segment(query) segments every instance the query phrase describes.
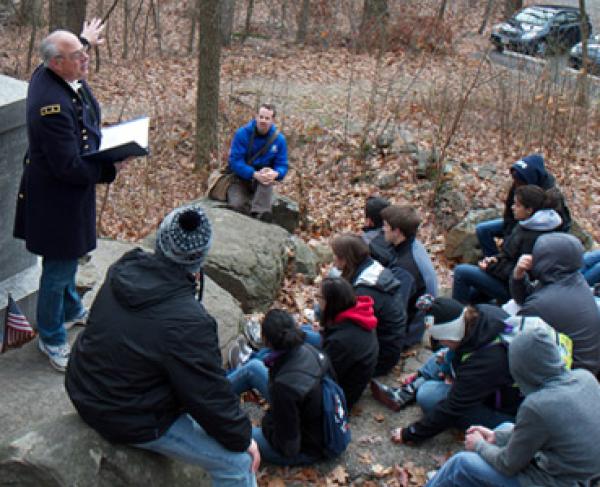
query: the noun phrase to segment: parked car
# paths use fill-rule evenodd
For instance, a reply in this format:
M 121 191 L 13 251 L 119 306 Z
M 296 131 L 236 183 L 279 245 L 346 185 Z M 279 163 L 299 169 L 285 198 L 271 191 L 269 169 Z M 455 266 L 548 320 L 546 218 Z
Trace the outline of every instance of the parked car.
M 544 56 L 548 54 L 568 49 L 581 40 L 581 19 L 579 9 L 574 7 L 551 5 L 536 5 L 524 8 L 506 21 L 493 27 L 490 40 L 498 51 L 507 49 L 533 55 Z M 588 21 L 590 34 L 592 28 Z
M 588 41 L 588 73 L 593 74 L 600 76 L 600 35 L 592 36 Z M 581 69 L 583 62 L 582 47 L 582 43 L 580 42 L 571 49 L 569 59 L 569 65 L 575 69 Z

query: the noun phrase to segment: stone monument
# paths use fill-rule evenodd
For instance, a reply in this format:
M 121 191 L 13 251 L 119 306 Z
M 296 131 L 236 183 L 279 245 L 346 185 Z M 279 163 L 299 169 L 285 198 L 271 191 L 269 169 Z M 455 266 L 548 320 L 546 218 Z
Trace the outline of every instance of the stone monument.
M 25 116 L 25 105 L 27 89 L 27 83 L 0 74 L 0 274 L 0 324 L 4 318 L 8 293 L 12 295 L 30 322 L 34 325 L 37 294 L 41 266 L 38 257 L 28 252 L 25 248 L 24 242 L 13 237 L 13 228 L 16 202 L 22 170 L 23 158 L 27 148 L 27 136 Z

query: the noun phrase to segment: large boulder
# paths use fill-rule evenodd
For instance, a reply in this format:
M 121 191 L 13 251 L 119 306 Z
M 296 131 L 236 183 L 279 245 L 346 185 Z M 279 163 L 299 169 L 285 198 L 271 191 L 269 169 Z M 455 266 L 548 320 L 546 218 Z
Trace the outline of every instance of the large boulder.
M 304 275 L 308 281 L 312 282 L 317 276 L 319 265 L 319 258 L 312 250 L 310 246 L 306 244 L 303 240 L 295 236 L 292 236 L 291 241 L 294 251 L 294 257 L 293 264 L 295 273 L 299 273 Z
M 76 413 L 70 413 L 41 424 L 6 444 L 0 448 L 0 486 L 43 487 L 127 487 L 131 486 L 156 487 L 169 486 L 188 487 L 210 486 L 211 482 L 207 473 L 200 468 L 178 462 L 157 454 L 130 447 L 116 445 L 109 443 L 81 421 Z
M 483 257 L 480 246 L 476 236 L 475 229 L 476 225 L 482 221 L 489 220 L 501 217 L 500 210 L 492 208 L 490 209 L 478 209 L 469 211 L 463 220 L 451 229 L 446 238 L 446 243 L 445 254 L 448 259 L 464 263 L 470 263 L 475 264 Z
M 229 292 L 239 301 L 245 313 L 266 310 L 276 298 L 282 284 L 288 260 L 288 251 L 291 246 L 289 233 L 279 226 L 262 222 L 222 207 L 209 200 L 197 201 L 205 210 L 213 226 L 213 243 L 204 267 L 205 273 L 221 287 Z
M 300 215 L 298 203 L 291 199 L 283 195 L 275 194 L 273 198 L 272 212 L 273 214 L 273 223 L 280 226 L 292 234 L 298 227 L 300 222 Z

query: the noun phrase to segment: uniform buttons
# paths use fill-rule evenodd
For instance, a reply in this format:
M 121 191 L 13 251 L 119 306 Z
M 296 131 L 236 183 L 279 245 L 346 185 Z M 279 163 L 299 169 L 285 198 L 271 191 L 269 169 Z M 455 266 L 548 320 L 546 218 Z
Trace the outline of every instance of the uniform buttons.
M 82 129 L 81 132 L 82 134 L 86 134 L 87 132 L 87 130 L 86 129 Z
M 19 193 L 18 197 L 19 199 L 23 199 L 24 198 L 24 194 L 23 193 Z
M 72 98 L 72 102 L 75 103 L 77 103 L 77 98 Z
M 26 164 L 30 164 L 30 159 L 28 158 L 26 158 L 25 161 Z
M 82 138 L 83 140 L 87 140 L 88 138 L 88 136 L 87 135 L 83 135 Z
M 84 149 L 89 149 L 89 145 L 87 143 L 85 146 L 84 144 Z

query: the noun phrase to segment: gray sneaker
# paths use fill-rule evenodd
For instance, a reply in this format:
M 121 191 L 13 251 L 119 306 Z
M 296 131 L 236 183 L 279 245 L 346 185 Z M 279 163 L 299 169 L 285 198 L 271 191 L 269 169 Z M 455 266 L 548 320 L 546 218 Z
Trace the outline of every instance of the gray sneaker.
M 51 365 L 57 370 L 64 373 L 66 370 L 70 354 L 70 345 L 67 343 L 60 345 L 53 346 L 44 343 L 40 337 L 38 340 L 39 350 L 48 357 Z
M 77 325 L 80 326 L 85 326 L 89 315 L 89 309 L 83 308 L 79 314 L 75 317 L 69 320 L 65 321 L 64 325 L 67 330 L 71 329 L 72 327 Z
M 260 322 L 255 318 L 250 318 L 245 322 L 243 329 L 244 336 L 246 337 L 248 343 L 254 350 L 258 350 L 264 347 L 262 340 L 262 328 Z

